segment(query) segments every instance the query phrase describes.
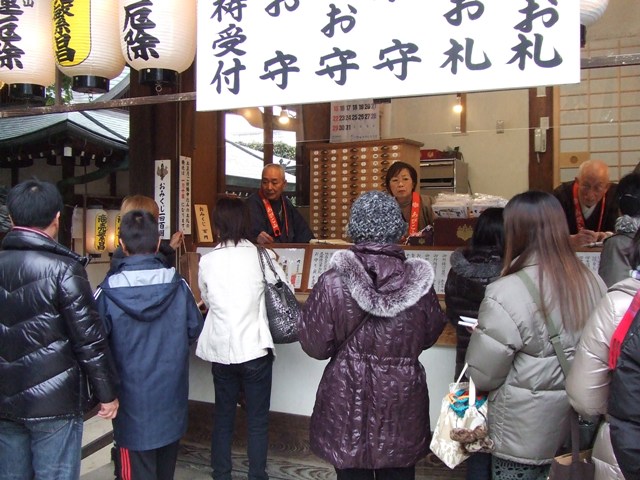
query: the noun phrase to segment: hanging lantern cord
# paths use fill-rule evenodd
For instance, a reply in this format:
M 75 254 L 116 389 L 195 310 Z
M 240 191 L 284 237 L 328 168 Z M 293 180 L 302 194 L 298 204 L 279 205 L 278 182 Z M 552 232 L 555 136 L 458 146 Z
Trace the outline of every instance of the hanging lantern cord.
M 157 83 L 156 81 L 155 88 L 156 94 L 160 95 L 162 91 L 163 87 L 162 88 L 162 83 L 158 81 Z

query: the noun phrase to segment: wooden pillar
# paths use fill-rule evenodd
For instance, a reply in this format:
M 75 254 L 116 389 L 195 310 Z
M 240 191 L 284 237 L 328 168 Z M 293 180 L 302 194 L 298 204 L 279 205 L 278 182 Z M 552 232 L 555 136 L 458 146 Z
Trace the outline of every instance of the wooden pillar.
M 192 161 L 192 185 L 191 196 L 193 204 L 207 204 L 211 213 L 218 193 L 218 161 L 222 158 L 220 154 L 218 118 L 217 112 L 195 112 L 195 101 L 188 101 L 130 107 L 130 193 L 154 196 L 155 160 L 170 159 L 172 163 L 171 233 L 177 230 L 178 210 L 178 201 L 179 159 L 180 155 L 190 157 Z M 153 87 L 139 85 L 137 72 L 132 71 L 131 84 L 131 97 L 152 95 Z M 184 92 L 195 91 L 194 66 L 181 75 L 180 90 Z M 192 235 L 186 237 L 187 248 L 191 249 L 196 239 L 195 224 L 192 209 Z
M 304 144 L 309 143 L 328 142 L 330 137 L 330 103 L 320 103 L 318 104 L 310 104 L 302 106 L 303 129 L 303 138 L 298 140 L 296 148 L 297 182 L 297 197 L 301 205 L 310 205 L 310 173 L 309 156 L 305 154 Z
M 532 189 L 550 192 L 553 190 L 553 174 L 554 168 L 553 161 L 554 155 L 553 140 L 553 87 L 529 88 L 529 188 Z M 534 143 L 534 136 L 535 128 L 540 127 L 540 117 L 548 117 L 549 121 L 549 128 L 548 132 L 543 131 L 543 135 L 547 135 L 547 145 L 546 152 L 535 152 Z

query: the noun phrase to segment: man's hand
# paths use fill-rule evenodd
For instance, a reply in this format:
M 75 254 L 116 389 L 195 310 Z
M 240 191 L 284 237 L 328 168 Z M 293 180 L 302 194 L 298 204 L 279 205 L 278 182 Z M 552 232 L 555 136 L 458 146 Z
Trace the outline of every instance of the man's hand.
M 598 241 L 598 233 L 591 230 L 586 229 L 582 229 L 576 234 L 570 236 L 570 242 L 574 248 L 579 248 L 594 242 Z
M 274 241 L 273 237 L 272 237 L 264 231 L 261 231 L 257 238 L 256 237 L 256 242 L 261 245 L 264 244 L 273 243 Z
M 119 402 L 117 398 L 113 401 L 108 403 L 100 403 L 100 409 L 97 415 L 103 419 L 110 420 L 116 417 L 118 408 L 119 408 Z
M 597 242 L 602 242 L 606 239 L 614 234 L 613 232 L 597 232 Z

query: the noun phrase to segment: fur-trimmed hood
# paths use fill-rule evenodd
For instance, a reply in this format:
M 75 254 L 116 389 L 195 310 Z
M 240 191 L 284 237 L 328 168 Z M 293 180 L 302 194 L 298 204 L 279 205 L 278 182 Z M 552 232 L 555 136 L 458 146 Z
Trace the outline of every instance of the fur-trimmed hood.
M 450 260 L 451 268 L 456 274 L 469 279 L 494 279 L 500 276 L 502 268 L 502 259 L 499 252 L 489 249 L 479 249 L 473 250 L 466 248 L 456 249 L 451 255 Z
M 396 245 L 363 243 L 356 245 L 348 250 L 340 251 L 333 255 L 330 265 L 340 275 L 356 303 L 365 311 L 379 317 L 391 317 L 417 303 L 432 287 L 434 279 L 434 272 L 430 263 L 423 259 L 415 258 L 407 259 L 402 249 Z

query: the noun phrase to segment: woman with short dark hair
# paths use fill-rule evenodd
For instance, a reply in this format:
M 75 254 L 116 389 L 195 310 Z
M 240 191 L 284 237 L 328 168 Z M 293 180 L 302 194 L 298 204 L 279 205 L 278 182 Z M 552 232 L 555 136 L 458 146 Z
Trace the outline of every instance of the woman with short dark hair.
M 420 195 L 419 189 L 417 172 L 413 166 L 407 163 L 400 161 L 396 161 L 391 165 L 387 171 L 385 179 L 385 186 L 387 190 L 396 200 L 400 207 L 403 218 L 408 224 L 407 230 L 400 240 L 402 243 L 410 236 L 420 235 L 426 227 L 433 224 L 434 216 L 431 206 L 433 200 L 427 195 Z
M 477 219 L 470 245 L 456 249 L 450 256 L 450 268 L 445 285 L 445 296 L 446 312 L 450 322 L 456 329 L 456 355 L 455 378 L 458 378 L 465 364 L 465 357 L 471 334 L 469 328 L 458 324 L 461 316 L 477 318 L 480 305 L 484 297 L 486 286 L 500 276 L 502 268 L 504 243 L 503 208 L 492 207 L 483 211 Z M 491 480 L 491 456 L 487 453 L 473 453 L 466 462 L 467 470 L 466 478 L 470 480 Z
M 222 197 L 217 202 L 213 212 L 213 225 L 218 244 L 200 259 L 199 284 L 202 298 L 208 310 L 203 331 L 198 341 L 196 356 L 212 363 L 212 371 L 215 390 L 215 414 L 212 438 L 212 453 L 211 462 L 214 479 L 231 480 L 231 447 L 236 409 L 241 389 L 245 392 L 247 410 L 249 477 L 254 479 L 267 478 L 268 417 L 272 382 L 273 342 L 269 328 L 264 297 L 264 281 L 256 246 L 248 240 L 250 233 L 249 208 L 240 198 Z M 275 259 L 275 252 L 267 250 L 281 279 L 293 290 Z M 265 269 L 268 281 L 272 283 L 276 280 L 269 269 Z

